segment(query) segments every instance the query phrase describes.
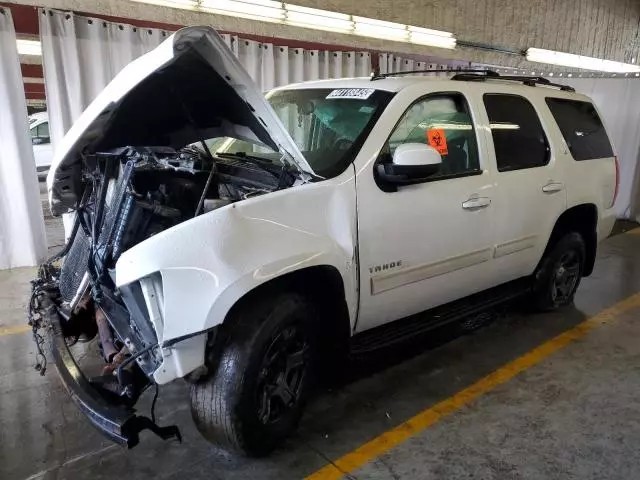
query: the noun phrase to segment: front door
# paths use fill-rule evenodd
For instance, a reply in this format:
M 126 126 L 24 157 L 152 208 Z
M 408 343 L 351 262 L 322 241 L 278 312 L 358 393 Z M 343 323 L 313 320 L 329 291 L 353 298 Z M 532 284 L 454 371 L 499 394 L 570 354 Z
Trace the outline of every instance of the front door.
M 474 117 L 464 94 L 447 92 L 426 95 L 414 103 L 415 95 L 402 97 L 403 91 L 390 105 L 379 123 L 395 125 L 390 136 L 385 132 L 379 155 L 357 174 L 360 278 L 360 308 L 356 330 L 361 331 L 437 306 L 493 286 L 491 271 L 493 248 L 492 224 L 494 188 L 492 171 L 488 168 L 478 146 Z M 440 171 L 423 183 L 398 187 L 396 191 L 388 191 L 375 174 L 377 163 L 390 161 L 398 145 L 408 143 L 428 143 L 440 151 L 443 161 Z

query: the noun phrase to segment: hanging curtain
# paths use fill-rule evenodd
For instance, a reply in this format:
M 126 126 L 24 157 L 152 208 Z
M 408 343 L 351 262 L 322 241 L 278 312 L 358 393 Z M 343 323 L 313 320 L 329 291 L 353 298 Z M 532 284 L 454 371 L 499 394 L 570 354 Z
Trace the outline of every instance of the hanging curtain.
M 309 50 L 305 49 L 257 42 L 228 34 L 222 34 L 223 38 L 252 78 L 264 93 L 274 88 L 300 82 L 323 79 L 368 76 L 372 70 L 371 56 L 370 52 Z
M 78 16 L 68 12 L 40 9 L 39 14 L 40 35 L 43 53 L 43 66 L 51 140 L 54 148 L 82 112 L 120 70 L 134 59 L 158 46 L 167 36 L 167 32 L 155 29 L 144 29 L 125 24 L 107 22 L 100 19 Z M 73 221 L 73 214 L 62 215 L 67 238 L 70 232 Z
M 26 103 L 23 83 L 16 43 L 16 37 L 11 12 L 8 8 L 0 7 L 0 88 L 0 103 L 2 110 L 0 117 L 0 203 L 0 269 L 37 265 L 46 256 L 46 241 L 34 158 L 28 124 Z
M 425 61 L 420 61 L 404 58 L 391 53 L 383 53 L 379 55 L 379 69 L 380 73 L 390 73 L 414 71 L 425 70 L 441 70 L 455 68 L 454 64 L 440 63 L 432 63 Z M 419 76 L 447 76 L 448 74 L 444 73 L 415 74 Z
M 145 29 L 76 15 L 72 13 L 41 9 L 39 12 L 45 83 L 50 118 L 52 142 L 54 146 L 81 113 L 114 76 L 129 62 L 159 45 L 169 33 L 161 30 Z M 371 57 L 369 52 L 337 52 L 302 49 L 257 42 L 224 33 L 224 40 L 259 87 L 265 92 L 273 88 L 303 81 L 350 76 L 368 76 L 371 70 Z
M 107 22 L 99 19 L 80 16 L 67 12 L 39 9 L 40 32 L 43 54 L 44 75 L 49 114 L 51 136 L 54 147 L 82 112 L 118 72 L 131 61 L 159 45 L 167 36 L 167 32 L 155 29 L 142 29 L 130 25 Z

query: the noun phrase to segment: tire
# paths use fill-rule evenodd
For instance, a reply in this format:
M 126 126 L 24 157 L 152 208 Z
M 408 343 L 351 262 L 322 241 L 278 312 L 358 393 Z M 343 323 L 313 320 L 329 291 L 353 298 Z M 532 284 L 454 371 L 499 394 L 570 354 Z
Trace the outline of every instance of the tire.
M 560 238 L 550 250 L 546 253 L 534 275 L 534 282 L 532 294 L 532 301 L 534 309 L 538 311 L 551 311 L 573 303 L 575 293 L 579 285 L 584 269 L 586 248 L 583 238 L 579 233 L 571 232 Z
M 268 454 L 294 432 L 302 415 L 310 384 L 314 354 L 312 327 L 317 324 L 315 311 L 301 295 L 284 293 L 256 299 L 234 311 L 225 324 L 224 340 L 215 372 L 203 382 L 191 386 L 191 406 L 192 416 L 199 431 L 206 439 L 227 449 L 256 457 Z

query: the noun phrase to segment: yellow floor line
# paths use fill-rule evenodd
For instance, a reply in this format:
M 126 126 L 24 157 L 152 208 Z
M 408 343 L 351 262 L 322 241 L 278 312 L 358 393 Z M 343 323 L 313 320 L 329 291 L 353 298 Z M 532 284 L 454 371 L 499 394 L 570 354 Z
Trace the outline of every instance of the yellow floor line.
M 398 426 L 382 434 L 307 477 L 307 480 L 317 480 L 340 479 L 346 474 L 358 469 L 446 417 L 498 386 L 508 381 L 520 373 L 543 361 L 551 355 L 569 344 L 584 337 L 588 332 L 611 321 L 618 316 L 632 309 L 640 307 L 640 293 L 637 293 L 592 317 L 502 367 L 468 387 L 432 407 L 425 410 Z
M 30 326 L 26 325 L 17 325 L 19 326 L 4 327 L 0 327 L 0 337 L 9 335 L 25 333 L 31 331 L 32 329 Z

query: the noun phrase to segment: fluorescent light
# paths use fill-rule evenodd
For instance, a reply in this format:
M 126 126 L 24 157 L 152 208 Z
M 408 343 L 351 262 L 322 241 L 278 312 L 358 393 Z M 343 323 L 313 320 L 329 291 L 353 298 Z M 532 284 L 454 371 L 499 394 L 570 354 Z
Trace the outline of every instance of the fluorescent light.
M 412 26 L 408 26 L 409 31 L 413 33 L 428 35 L 443 36 L 441 37 L 453 38 L 453 34 L 450 32 L 436 30 Z
M 407 42 L 409 33 L 406 25 L 362 17 L 354 16 L 353 19 L 355 23 L 354 34 L 377 38 L 383 38 L 398 41 L 402 41 Z
M 629 73 L 640 72 L 640 66 L 619 62 L 578 55 L 554 51 L 535 48 L 529 48 L 526 53 L 526 59 L 529 61 L 590 70 L 609 72 Z
M 320 17 L 327 17 L 351 21 L 351 15 L 330 11 L 300 6 L 286 3 L 284 8 L 288 12 L 297 12 L 315 16 Z
M 443 48 L 454 49 L 456 45 L 456 40 L 452 33 L 441 31 L 417 27 L 409 26 L 408 29 L 410 33 L 409 40 L 412 43 Z
M 195 10 L 198 8 L 198 0 L 133 0 L 139 3 L 143 3 L 173 8 L 178 8 L 182 9 Z
M 446 37 L 434 35 L 426 35 L 418 33 L 412 32 L 411 31 L 409 39 L 410 42 L 416 44 L 431 46 L 442 48 L 453 49 L 456 47 L 456 39 L 452 37 Z
M 17 45 L 18 54 L 23 55 L 42 55 L 42 50 L 40 42 L 35 40 L 29 40 L 19 39 L 16 41 Z
M 317 9 L 288 4 L 285 4 L 286 16 L 286 23 L 290 25 L 323 30 L 336 31 L 344 33 L 352 33 L 354 25 L 350 15 L 340 13 Z
M 350 34 L 449 49 L 454 49 L 456 45 L 456 40 L 452 33 L 402 24 L 307 7 L 269 0 L 131 0 L 137 2 L 168 7 L 207 12 L 224 15 L 285 24 L 298 27 L 332 31 L 346 34 Z
M 264 21 L 283 21 L 285 17 L 285 12 L 281 5 L 283 3 L 269 0 L 252 0 L 248 1 L 226 0 L 204 0 L 199 3 L 198 9 L 209 12 L 236 16 Z

